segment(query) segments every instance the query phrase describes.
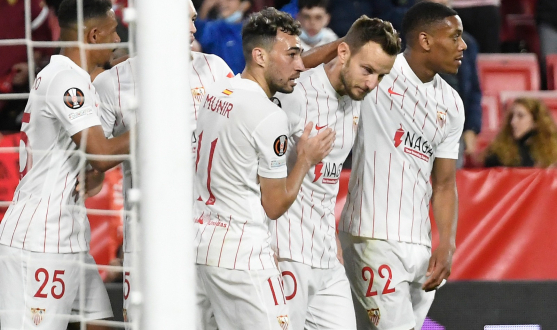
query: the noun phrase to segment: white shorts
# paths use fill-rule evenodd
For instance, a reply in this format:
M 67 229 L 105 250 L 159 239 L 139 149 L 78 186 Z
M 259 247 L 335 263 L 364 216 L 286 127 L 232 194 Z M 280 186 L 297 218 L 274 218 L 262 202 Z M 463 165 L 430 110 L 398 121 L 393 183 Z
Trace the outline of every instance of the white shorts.
M 214 329 L 225 330 L 284 330 L 291 329 L 288 310 L 278 269 L 258 270 L 235 270 L 203 265 L 196 265 L 197 281 L 197 306 L 198 310 L 197 329 L 202 330 Z
M 402 242 L 372 239 L 353 236 L 344 232 L 340 232 L 339 237 L 342 247 L 348 277 L 350 281 L 354 299 L 358 329 L 398 330 L 421 329 L 435 295 L 435 291 L 426 292 L 420 288 L 426 280 L 426 274 L 432 250 L 427 246 Z
M 74 253 L 60 254 L 32 252 L 16 248 L 0 245 L 0 322 L 2 330 L 40 329 L 57 330 L 65 330 L 69 322 L 73 322 L 107 318 L 113 316 L 112 310 L 106 289 L 96 268 L 84 268 L 80 266 L 81 257 L 87 265 L 96 265 L 91 255 L 87 253 Z M 84 290 L 85 300 L 80 302 L 80 289 Z M 84 308 L 81 312 L 82 319 L 79 315 L 80 308 Z
M 356 330 L 356 322 L 350 289 L 350 285 L 344 267 L 338 261 L 333 268 L 327 269 L 316 268 L 305 264 L 287 259 L 279 259 L 279 265 L 282 275 L 286 299 L 289 307 L 292 329 L 351 330 Z

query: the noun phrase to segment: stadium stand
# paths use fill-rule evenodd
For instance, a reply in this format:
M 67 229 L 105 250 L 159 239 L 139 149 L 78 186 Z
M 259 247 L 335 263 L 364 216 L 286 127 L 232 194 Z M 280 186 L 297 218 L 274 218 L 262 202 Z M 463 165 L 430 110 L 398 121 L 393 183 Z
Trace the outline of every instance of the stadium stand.
M 538 60 L 535 54 L 529 53 L 527 54 L 479 54 L 477 62 L 480 84 L 484 95 L 492 95 L 497 96 L 500 91 L 507 91 L 540 90 L 540 78 Z
M 557 91 L 517 91 L 519 92 L 511 91 L 504 91 L 500 93 L 500 103 L 501 109 L 506 109 L 511 104 L 513 100 L 519 97 L 525 97 L 537 99 L 543 101 L 548 108 L 552 114 L 555 121 L 557 122 Z
M 557 54 L 550 54 L 546 56 L 547 84 L 547 89 L 550 90 L 556 90 L 557 88 Z

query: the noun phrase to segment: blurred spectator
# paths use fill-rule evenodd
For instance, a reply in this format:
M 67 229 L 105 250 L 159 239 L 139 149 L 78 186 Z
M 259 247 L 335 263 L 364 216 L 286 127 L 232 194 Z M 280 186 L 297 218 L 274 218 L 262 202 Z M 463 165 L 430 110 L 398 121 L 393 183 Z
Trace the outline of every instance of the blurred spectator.
M 329 7 L 329 12 L 332 18 L 329 27 L 339 36 L 345 36 L 354 21 L 363 15 L 367 15 L 369 17 L 375 17 L 372 7 L 373 7 L 373 1 L 369 0 L 331 0 Z
M 11 202 L 16 188 L 19 183 L 19 151 L 14 151 L 12 152 L 0 152 L 0 202 Z M 20 134 L 18 133 L 4 135 L 0 133 L 0 148 L 10 148 L 19 147 L 20 141 Z M 5 206 L 0 206 L 0 223 L 8 207 L 7 205 Z
M 327 11 L 328 0 L 299 0 L 298 5 L 299 11 L 297 17 L 298 21 L 301 23 L 302 31 L 300 37 L 303 49 L 308 50 L 314 47 L 328 43 L 338 39 L 338 37 L 328 26 L 331 17 Z
M 542 79 L 545 80 L 546 74 L 546 55 L 557 53 L 557 0 L 538 0 L 536 18 L 540 41 L 540 56 Z
M 524 98 L 517 98 L 510 106 L 502 128 L 494 140 L 487 149 L 487 155 L 484 162 L 486 167 L 504 166 L 523 167 L 542 167 L 544 168 L 555 165 L 557 161 L 557 127 L 550 113 L 545 105 L 540 101 L 536 99 Z
M 235 74 L 242 72 L 245 66 L 245 61 L 242 49 L 242 39 L 241 37 L 242 23 L 244 16 L 251 6 L 252 0 L 205 0 L 203 3 L 199 12 L 199 18 L 196 22 L 197 31 L 196 36 L 203 52 L 217 55 L 223 59 L 229 66 Z M 206 20 L 208 14 L 213 8 L 217 10 L 219 19 L 212 21 Z
M 288 13 L 293 17 L 296 17 L 298 13 L 299 8 L 298 4 L 298 0 L 291 0 L 290 2 L 283 6 L 280 10 Z
M 500 31 L 501 19 L 499 11 L 501 0 L 452 0 L 452 6 L 458 13 L 461 18 L 465 30 L 473 36 L 478 43 L 480 53 L 500 53 Z
M 25 45 L 0 46 L 0 93 L 24 93 L 29 92 L 29 70 L 26 44 Z M 25 39 L 25 0 L 11 0 L 9 1 L 0 1 L 0 39 Z M 37 41 L 48 41 L 52 39 L 48 23 L 49 8 L 43 4 L 42 0 L 31 0 L 31 20 L 32 40 Z M 0 101 L 0 130 L 6 131 L 19 131 L 21 124 L 21 118 L 17 119 L 25 108 L 27 100 L 12 100 Z M 36 72 L 48 62 L 48 57 L 51 53 L 50 49 L 39 49 L 35 48 L 33 53 Z

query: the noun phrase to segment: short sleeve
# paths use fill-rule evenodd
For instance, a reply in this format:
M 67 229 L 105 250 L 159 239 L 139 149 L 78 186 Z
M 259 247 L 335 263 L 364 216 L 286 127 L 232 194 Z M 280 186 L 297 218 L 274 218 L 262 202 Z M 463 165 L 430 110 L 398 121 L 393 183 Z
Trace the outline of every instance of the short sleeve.
M 114 125 L 116 121 L 116 116 L 115 111 L 116 107 L 115 94 L 116 87 L 112 78 L 111 71 L 107 70 L 97 76 L 93 83 L 97 92 L 99 100 L 99 116 L 105 136 L 108 138 L 113 134 Z
M 286 153 L 288 147 L 288 130 L 287 117 L 283 111 L 275 111 L 259 123 L 253 134 L 255 144 L 258 157 L 258 173 L 261 177 L 270 178 L 283 178 L 287 176 Z
M 289 137 L 292 136 L 300 137 L 303 133 L 304 128 L 305 124 L 305 116 L 306 115 L 302 116 L 303 105 L 301 101 L 305 98 L 299 90 L 299 88 L 294 90 L 294 92 L 289 94 L 278 93 L 274 96 L 279 100 L 280 105 L 279 105 L 286 114 L 288 118 L 288 123 Z
M 228 65 L 223 59 L 216 55 L 214 55 L 215 61 L 217 63 L 218 71 L 218 75 L 219 79 L 223 77 L 230 78 L 234 77 L 234 74 Z
M 64 70 L 57 74 L 50 83 L 47 93 L 47 111 L 52 116 L 58 119 L 70 136 L 90 127 L 101 125 L 98 115 L 98 100 L 95 94 L 95 89 L 89 81 L 82 75 L 74 70 Z
M 458 159 L 459 149 L 459 145 L 461 137 L 463 131 L 464 121 L 464 109 L 462 100 L 457 95 L 455 91 L 456 101 L 458 106 L 459 112 L 456 108 L 454 109 L 448 109 L 454 111 L 458 113 L 454 116 L 449 117 L 450 120 L 449 125 L 450 130 L 446 138 L 438 145 L 436 150 L 435 157 L 439 158 Z

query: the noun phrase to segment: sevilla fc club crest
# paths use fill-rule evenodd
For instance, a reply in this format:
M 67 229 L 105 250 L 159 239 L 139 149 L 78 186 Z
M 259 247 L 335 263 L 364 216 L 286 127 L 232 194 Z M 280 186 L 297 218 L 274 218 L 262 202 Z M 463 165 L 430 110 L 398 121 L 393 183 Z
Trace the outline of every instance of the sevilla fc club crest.
M 443 128 L 446 122 L 446 112 L 441 111 L 437 111 L 437 122 L 440 127 Z
M 195 104 L 199 104 L 205 94 L 205 90 L 204 87 L 197 87 L 192 89 L 191 90 L 192 96 L 195 102 Z
M 274 142 L 274 151 L 277 156 L 282 156 L 286 153 L 287 147 L 287 136 L 285 135 L 280 135 Z
M 405 132 L 400 123 L 400 127 L 395 133 L 394 140 L 394 144 L 395 148 L 399 146 L 401 144 L 402 140 L 402 138 Z
M 288 315 L 280 315 L 282 316 L 278 316 L 277 319 L 280 326 L 283 330 L 287 330 L 289 325 L 289 319 Z
M 31 308 L 31 316 L 34 323 L 34 324 L 38 326 L 41 322 L 42 321 L 46 311 L 45 309 L 35 308 Z
M 370 320 L 375 326 L 378 326 L 380 318 L 380 312 L 378 308 L 375 308 L 367 310 L 367 313 Z
M 64 94 L 64 103 L 68 108 L 73 109 L 78 109 L 82 107 L 84 103 L 84 94 L 80 89 L 76 88 L 69 88 Z

